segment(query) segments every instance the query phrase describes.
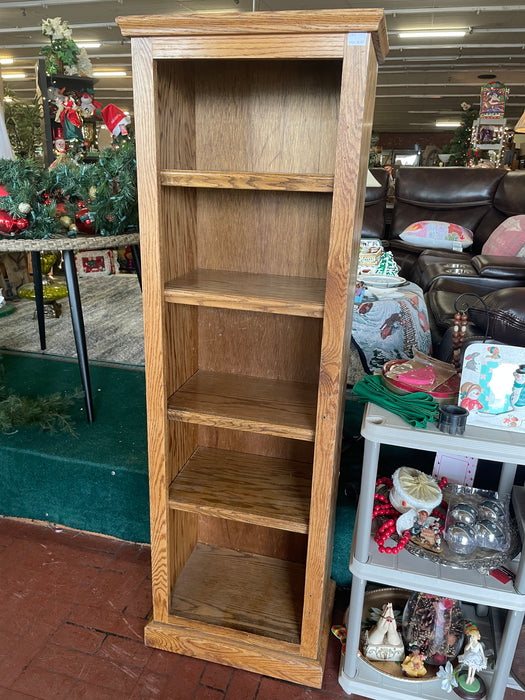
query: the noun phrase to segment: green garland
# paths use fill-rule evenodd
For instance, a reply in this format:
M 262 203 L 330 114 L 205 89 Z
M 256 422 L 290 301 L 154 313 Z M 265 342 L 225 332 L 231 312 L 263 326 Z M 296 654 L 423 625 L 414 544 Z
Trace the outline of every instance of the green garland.
M 17 394 L 9 390 L 0 383 L 0 433 L 11 433 L 22 427 L 38 427 L 42 430 L 54 431 L 59 430 L 66 431 L 76 436 L 70 421 L 69 411 L 75 400 L 83 396 L 83 392 L 77 389 L 73 394 L 57 393 L 47 396 L 30 397 Z M 3 375 L 3 366 L 0 358 L 0 375 Z
M 7 160 L 0 159 L 0 181 L 9 195 L 0 198 L 0 208 L 16 218 L 24 217 L 28 219 L 29 228 L 15 235 L 19 238 L 32 239 L 42 239 L 58 235 L 76 236 L 77 232 L 73 224 L 81 206 L 87 208 L 96 233 L 102 236 L 111 236 L 138 230 L 137 182 L 135 149 L 133 141 L 123 141 L 120 146 L 105 149 L 96 163 L 88 164 L 67 160 L 59 161 L 48 170 L 31 159 Z M 71 222 L 68 227 L 66 216 Z

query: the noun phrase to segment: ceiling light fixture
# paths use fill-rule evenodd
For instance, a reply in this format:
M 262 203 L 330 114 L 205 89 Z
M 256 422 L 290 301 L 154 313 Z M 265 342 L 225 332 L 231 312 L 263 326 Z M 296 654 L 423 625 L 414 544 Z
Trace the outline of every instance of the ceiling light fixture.
M 3 73 L 2 76 L 5 80 L 22 80 L 26 78 L 26 74 L 24 73 Z
M 78 47 L 86 49 L 99 48 L 102 46 L 101 42 L 76 42 Z
M 127 75 L 126 71 L 120 71 L 117 70 L 113 71 L 94 71 L 93 74 L 96 77 L 124 77 Z
M 460 126 L 462 122 L 458 121 L 436 121 L 435 124 L 436 127 L 451 128 L 455 128 Z
M 13 64 L 14 60 L 13 58 L 0 58 L 0 64 L 3 65 L 9 65 Z
M 468 29 L 459 29 L 455 30 L 434 30 L 412 31 L 399 32 L 398 37 L 402 39 L 419 38 L 432 38 L 455 37 L 462 37 L 466 35 Z

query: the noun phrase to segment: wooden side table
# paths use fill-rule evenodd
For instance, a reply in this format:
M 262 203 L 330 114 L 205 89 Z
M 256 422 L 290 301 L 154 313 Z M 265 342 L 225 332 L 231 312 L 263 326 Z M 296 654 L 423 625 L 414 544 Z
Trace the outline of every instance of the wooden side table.
M 141 272 L 139 243 L 140 233 L 131 233 L 112 236 L 91 236 L 71 238 L 61 237 L 34 240 L 30 239 L 0 239 L 0 254 L 4 252 L 20 252 L 31 253 L 36 306 L 41 349 L 46 349 L 44 304 L 40 263 L 40 252 L 45 251 L 61 251 L 64 261 L 64 267 L 71 311 L 71 317 L 81 379 L 85 395 L 87 419 L 90 424 L 94 421 L 94 415 L 84 323 L 75 260 L 75 251 L 81 250 L 112 249 L 130 245 L 139 282 L 141 286 Z

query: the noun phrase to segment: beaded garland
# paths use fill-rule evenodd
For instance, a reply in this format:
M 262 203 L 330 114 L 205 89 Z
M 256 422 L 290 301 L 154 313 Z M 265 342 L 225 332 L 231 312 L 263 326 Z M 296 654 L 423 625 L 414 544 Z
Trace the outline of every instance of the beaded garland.
M 396 545 L 392 547 L 388 546 L 384 546 L 386 541 L 396 530 L 396 522 L 400 514 L 390 503 L 388 497 L 376 490 L 374 497 L 374 504 L 372 518 L 373 521 L 376 517 L 386 517 L 390 518 L 380 526 L 374 537 L 380 553 L 397 554 L 404 549 L 411 537 L 409 529 L 404 531 Z M 376 480 L 376 489 L 385 486 L 390 490 L 393 486 L 392 478 L 386 477 L 381 477 Z M 434 509 L 431 514 L 444 522 L 445 516 L 441 511 Z M 438 484 L 442 491 L 448 482 L 444 476 Z

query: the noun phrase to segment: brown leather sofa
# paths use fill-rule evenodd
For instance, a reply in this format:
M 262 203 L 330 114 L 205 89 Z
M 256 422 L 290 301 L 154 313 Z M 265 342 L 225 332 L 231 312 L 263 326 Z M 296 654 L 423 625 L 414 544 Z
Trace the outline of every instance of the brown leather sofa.
M 420 285 L 426 291 L 439 279 L 456 280 L 460 278 L 476 292 L 485 293 L 503 287 L 525 285 L 525 260 L 481 255 L 482 247 L 496 227 L 508 217 L 525 213 L 525 170 L 511 172 L 501 169 L 472 168 L 400 168 L 396 180 L 396 197 L 388 239 L 389 245 L 400 268 L 400 275 Z M 460 253 L 437 249 L 422 249 L 401 240 L 400 235 L 409 224 L 424 220 L 435 220 L 455 223 L 470 229 L 475 236 L 471 249 Z

